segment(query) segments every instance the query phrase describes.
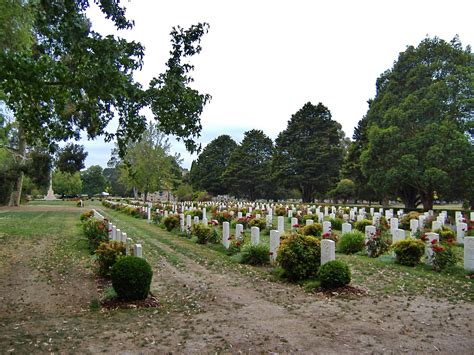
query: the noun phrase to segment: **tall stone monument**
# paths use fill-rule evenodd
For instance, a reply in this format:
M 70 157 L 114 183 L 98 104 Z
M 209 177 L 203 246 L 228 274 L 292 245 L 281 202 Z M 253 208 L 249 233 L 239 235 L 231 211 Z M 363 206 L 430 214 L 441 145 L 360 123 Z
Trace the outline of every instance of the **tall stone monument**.
M 45 196 L 44 200 L 56 200 L 52 186 L 52 169 L 50 172 L 49 187 L 48 191 L 47 196 Z

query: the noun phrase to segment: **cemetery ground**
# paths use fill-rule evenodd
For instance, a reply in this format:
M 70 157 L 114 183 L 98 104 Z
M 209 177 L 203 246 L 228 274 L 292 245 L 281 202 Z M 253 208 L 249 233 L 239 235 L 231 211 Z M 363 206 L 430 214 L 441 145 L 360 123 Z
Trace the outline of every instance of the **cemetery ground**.
M 280 280 L 266 268 L 253 267 L 239 264 L 220 249 L 195 244 L 190 240 L 162 230 L 156 226 L 96 204 L 95 208 L 143 245 L 143 255 L 153 267 L 152 293 L 160 303 L 158 308 L 100 309 L 98 305 L 99 295 L 93 270 L 93 263 L 80 227 L 79 214 L 91 208 L 79 209 L 73 203 L 31 204 L 16 209 L 0 208 L 0 353 L 63 352 L 178 352 L 257 352 L 356 353 L 409 352 L 471 353 L 474 346 L 474 283 L 461 272 L 437 273 L 422 265 L 415 268 L 401 266 L 387 260 L 371 259 L 359 255 L 349 256 L 337 254 L 337 258 L 349 263 L 353 273 L 352 285 L 357 292 L 322 293 L 310 283 L 295 286 Z

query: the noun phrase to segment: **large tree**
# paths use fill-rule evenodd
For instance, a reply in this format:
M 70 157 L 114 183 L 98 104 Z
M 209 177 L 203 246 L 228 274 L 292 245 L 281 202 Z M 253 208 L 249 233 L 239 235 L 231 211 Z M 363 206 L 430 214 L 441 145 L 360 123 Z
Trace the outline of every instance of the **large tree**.
M 72 143 L 68 143 L 67 145 L 59 150 L 57 156 L 58 156 L 56 164 L 57 167 L 60 171 L 65 172 L 72 174 L 81 170 L 85 167 L 84 163 L 86 158 L 88 154 L 85 150 L 84 146 Z
M 124 154 L 127 140 L 137 140 L 146 127 L 146 119 L 140 112 L 146 106 L 150 107 L 164 132 L 183 138 L 189 151 L 194 151 L 197 147 L 195 140 L 201 129 L 199 115 L 209 98 L 188 87 L 192 79 L 188 73 L 194 68 L 182 59 L 200 52 L 200 39 L 209 27 L 205 24 L 199 24 L 188 29 L 174 28 L 171 33 L 172 46 L 166 72 L 150 82 L 150 87 L 146 90 L 134 80 L 134 72 L 141 69 L 143 63 L 144 49 L 140 43 L 127 41 L 113 36 L 103 36 L 91 29 L 91 23 L 85 13 L 91 2 L 83 0 L 42 1 L 12 1 L 19 6 L 24 6 L 32 16 L 23 16 L 22 11 L 11 12 L 15 17 L 12 22 L 19 22 L 24 45 L 18 47 L 3 41 L 3 32 L 0 55 L 0 91 L 6 104 L 13 112 L 18 128 L 17 144 L 9 147 L 14 152 L 18 165 L 24 164 L 27 147 L 40 144 L 53 149 L 57 141 L 79 138 L 84 131 L 89 139 L 105 134 L 107 140 L 117 139 L 120 153 Z M 119 6 L 119 0 L 95 0 L 107 19 L 111 19 L 118 30 L 130 29 L 134 24 L 125 17 L 125 9 Z M 11 204 L 19 204 L 21 193 L 23 173 L 19 173 L 11 199 Z M 117 131 L 111 134 L 105 130 L 112 117 L 117 117 L 119 122 Z M 2 6 L 10 0 L 0 0 Z
M 121 173 L 121 180 L 128 188 L 134 188 L 142 193 L 144 201 L 146 201 L 148 193 L 173 188 L 173 180 L 176 176 L 173 172 L 174 168 L 173 161 L 177 158 L 170 154 L 170 145 L 164 133 L 160 131 L 156 125 L 150 124 L 138 142 L 130 142 L 127 147 L 127 151 L 124 157 L 117 164 Z
M 80 177 L 81 182 L 82 180 L 82 192 L 87 195 L 92 196 L 104 192 L 106 187 L 106 180 L 103 174 L 103 170 L 101 166 L 97 165 L 94 165 L 81 172 Z
M 231 155 L 237 146 L 237 143 L 228 135 L 221 135 L 210 142 L 203 150 L 196 161 L 193 161 L 190 172 L 190 177 L 192 185 L 195 190 L 204 190 L 213 195 L 220 195 L 227 194 L 229 191 L 228 186 L 224 183 L 223 176 L 224 173 L 228 167 Z
M 244 137 L 240 145 L 235 148 L 231 155 L 227 169 L 224 174 L 224 183 L 228 185 L 230 192 L 241 197 L 246 197 L 251 200 L 259 198 L 268 198 L 272 192 L 271 179 L 271 161 L 274 151 L 273 141 L 260 130 L 251 130 L 244 133 Z
M 304 202 L 313 201 L 315 197 L 323 197 L 329 189 L 337 183 L 343 158 L 344 144 L 344 134 L 340 124 L 332 120 L 330 110 L 321 103 L 315 106 L 309 102 L 291 117 L 285 130 L 281 132 L 276 140 L 276 152 L 273 164 L 274 175 L 279 182 L 290 188 L 297 188 L 301 193 Z
M 473 153 L 473 145 L 469 140 L 474 114 L 474 88 L 472 76 L 474 68 L 474 58 L 468 46 L 465 50 L 457 37 L 449 43 L 437 38 L 426 38 L 417 47 L 409 46 L 399 57 L 392 68 L 381 75 L 376 84 L 377 91 L 368 111 L 366 128 L 367 142 L 363 148 L 360 159 L 363 173 L 367 176 L 373 189 L 386 197 L 400 197 L 408 208 L 415 208 L 418 200 L 422 202 L 424 209 L 432 209 L 435 191 L 439 197 L 463 198 L 473 178 L 467 173 L 470 168 L 468 159 Z

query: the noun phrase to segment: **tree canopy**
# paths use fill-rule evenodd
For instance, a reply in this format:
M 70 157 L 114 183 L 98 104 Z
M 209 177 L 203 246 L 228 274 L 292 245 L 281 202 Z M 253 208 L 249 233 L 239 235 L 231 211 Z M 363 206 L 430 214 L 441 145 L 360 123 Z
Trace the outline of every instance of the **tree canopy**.
M 344 135 L 341 125 L 332 119 L 329 109 L 321 103 L 315 106 L 309 102 L 291 117 L 285 130 L 281 132 L 276 140 L 276 151 L 273 163 L 273 168 L 276 179 L 289 188 L 297 188 L 301 193 L 304 202 L 310 202 L 317 196 L 322 197 L 339 179 L 340 168 L 342 164 L 344 147 L 343 142 Z
M 238 196 L 244 196 L 252 200 L 259 198 L 267 198 L 271 190 L 271 161 L 273 154 L 274 148 L 272 140 L 260 130 L 251 130 L 244 133 L 244 137 L 241 143 L 232 152 L 227 169 L 224 174 L 224 183 L 228 185 L 230 192 Z
M 84 163 L 86 158 L 88 154 L 85 150 L 84 146 L 72 143 L 68 143 L 67 145 L 59 150 L 57 156 L 58 156 L 56 164 L 59 170 L 63 172 L 67 172 L 72 174 L 81 170 L 85 167 Z
M 228 187 L 224 182 L 223 175 L 227 168 L 228 168 L 231 155 L 238 145 L 229 135 L 220 135 L 209 143 L 202 151 L 197 160 L 193 162 L 190 172 L 191 183 L 195 190 L 204 190 L 215 196 L 226 194 L 230 191 Z
M 124 156 L 126 144 L 129 140 L 137 140 L 146 128 L 146 120 L 140 111 L 145 107 L 150 107 L 163 131 L 183 139 L 191 152 L 199 148 L 194 139 L 199 136 L 201 128 L 199 116 L 210 97 L 187 87 L 192 80 L 189 74 L 193 67 L 184 59 L 200 52 L 200 38 L 209 29 L 207 24 L 197 24 L 186 30 L 179 28 L 172 29 L 172 47 L 167 72 L 151 80 L 148 90 L 134 80 L 134 75 L 143 65 L 144 47 L 139 43 L 112 36 L 103 36 L 91 29 L 91 23 L 86 14 L 90 1 L 66 0 L 28 2 L 28 10 L 32 18 L 23 16 L 20 10 L 11 13 L 21 25 L 21 38 L 31 34 L 32 40 L 17 48 L 3 41 L 0 53 L 0 91 L 7 106 L 12 111 L 18 126 L 18 144 L 10 148 L 23 157 L 27 146 L 41 145 L 54 149 L 56 141 L 79 138 L 83 132 L 91 139 L 104 134 L 107 140 L 117 139 L 120 154 Z M 118 0 L 95 0 L 107 19 L 112 20 L 117 29 L 130 29 L 134 24 L 125 17 L 125 9 L 120 6 Z M 23 173 L 19 175 L 12 201 L 15 205 L 19 203 Z M 105 129 L 114 116 L 118 118 L 119 123 L 116 133 L 109 132 Z M 10 0 L 1 0 L 1 6 L 8 4 Z M 10 1 L 21 7 L 24 2 Z M 23 164 L 25 159 L 21 159 L 16 163 Z
M 382 74 L 376 83 L 377 93 L 369 108 L 364 129 L 364 137 L 360 142 L 362 146 L 360 160 L 362 171 L 375 191 L 386 197 L 400 197 L 408 208 L 414 208 L 420 199 L 425 209 L 432 209 L 435 191 L 439 197 L 446 196 L 462 198 L 472 179 L 468 172 L 467 158 L 473 155 L 473 145 L 469 140 L 474 114 L 474 87 L 472 80 L 474 62 L 470 47 L 464 49 L 457 37 L 449 43 L 437 38 L 426 38 L 416 47 L 410 46 L 399 57 L 393 68 Z

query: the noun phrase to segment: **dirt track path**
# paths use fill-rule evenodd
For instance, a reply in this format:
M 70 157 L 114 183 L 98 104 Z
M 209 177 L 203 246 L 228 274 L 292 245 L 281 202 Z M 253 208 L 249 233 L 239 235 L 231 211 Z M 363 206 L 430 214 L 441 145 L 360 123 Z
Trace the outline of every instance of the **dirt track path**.
M 74 261 L 63 274 L 50 273 L 51 278 L 45 278 L 45 269 L 30 261 L 48 258 L 60 239 L 44 237 L 30 240 L 10 239 L 0 245 L 0 295 L 0 352 L 30 352 L 129 353 L 213 353 L 217 352 L 246 353 L 420 353 L 433 352 L 469 354 L 474 347 L 474 306 L 470 303 L 439 302 L 422 297 L 383 297 L 371 294 L 346 298 L 307 293 L 298 286 L 268 281 L 265 272 L 246 266 L 230 263 L 228 258 L 217 252 L 166 232 L 141 220 L 134 219 L 107 209 L 102 210 L 135 240 L 143 243 L 145 257 L 151 262 L 154 272 L 152 290 L 163 305 L 157 309 L 124 310 L 91 312 L 86 307 L 96 293 L 87 264 Z M 23 254 L 17 258 L 13 257 L 19 250 Z M 17 298 L 19 289 L 23 298 Z M 77 213 L 78 209 L 71 209 L 71 213 Z
M 182 288 L 181 295 L 171 294 L 189 300 L 190 308 L 189 315 L 184 318 L 180 330 L 186 332 L 186 337 L 175 337 L 176 345 L 185 351 L 212 351 L 216 349 L 250 352 L 260 351 L 279 352 L 359 353 L 364 352 L 425 352 L 442 351 L 462 353 L 470 351 L 474 345 L 472 334 L 474 327 L 474 307 L 470 304 L 456 304 L 435 302 L 421 297 L 411 298 L 400 297 L 380 299 L 374 296 L 351 297 L 353 299 L 328 298 L 323 295 L 308 294 L 297 286 L 267 281 L 257 272 L 236 270 L 243 267 L 218 262 L 221 256 L 199 245 L 191 244 L 186 240 L 158 230 L 155 225 L 148 225 L 145 221 L 129 219 L 107 209 L 106 212 L 120 221 L 126 218 L 127 226 L 136 234 L 141 232 L 141 242 L 151 251 L 155 248 L 179 258 L 181 267 L 177 267 L 162 259 L 159 264 L 154 265 L 158 276 L 154 287 L 165 294 Z M 211 266 L 203 260 L 214 260 Z

